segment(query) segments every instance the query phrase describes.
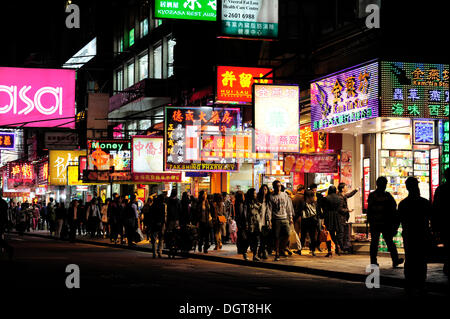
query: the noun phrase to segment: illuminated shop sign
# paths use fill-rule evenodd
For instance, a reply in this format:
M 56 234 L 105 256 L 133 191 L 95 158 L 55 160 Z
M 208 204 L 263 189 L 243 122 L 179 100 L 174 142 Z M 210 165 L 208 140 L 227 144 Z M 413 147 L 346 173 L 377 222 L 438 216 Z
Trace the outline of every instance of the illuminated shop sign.
M 449 64 L 443 64 L 410 63 L 398 62 L 381 62 L 381 84 L 382 88 L 381 101 L 381 116 L 398 117 L 423 118 L 429 118 L 440 119 L 449 117 Z
M 300 127 L 300 153 L 313 153 L 317 152 L 318 153 L 326 151 L 328 149 L 329 139 L 329 135 L 325 132 L 311 132 L 311 125 L 305 125 Z
M 0 150 L 4 149 L 5 150 L 13 150 L 15 147 L 15 133 L 5 132 L 0 132 Z
M 75 71 L 64 69 L 48 69 L 22 68 L 0 67 L 0 126 L 16 126 L 37 127 L 57 127 L 74 128 L 75 118 Z
M 80 156 L 86 156 L 86 151 L 79 151 L 57 150 L 49 150 L 49 185 L 60 186 L 67 185 L 67 169 L 68 165 L 77 164 Z
M 216 164 L 214 160 L 202 158 L 201 153 L 202 141 L 206 136 L 217 135 L 224 135 L 229 130 L 234 131 L 240 128 L 240 110 L 236 108 L 189 107 L 166 107 L 165 112 L 165 156 L 166 170 L 204 170 L 208 167 L 209 170 L 216 171 L 216 166 L 209 166 L 211 164 Z M 230 166 L 230 170 L 237 169 L 237 165 L 227 166 L 222 165 L 221 171 Z
M 300 144 L 299 141 L 299 87 L 296 85 L 281 85 L 259 84 L 254 84 L 254 115 L 255 137 L 255 152 L 298 152 Z
M 253 38 L 276 38 L 278 35 L 278 0 L 254 0 L 250 1 L 244 0 L 222 0 L 222 20 L 221 24 L 222 28 L 222 34 L 225 35 Z
M 338 173 L 338 160 L 336 154 L 318 155 L 294 154 L 290 154 L 284 157 L 284 171 L 288 174 L 292 172 L 297 173 Z
M 7 175 L 8 179 L 7 180 L 8 188 L 13 188 L 21 186 L 28 186 L 32 185 L 35 181 L 36 175 L 34 171 L 34 165 L 30 162 L 9 162 L 7 168 L 8 172 Z
M 443 141 L 442 150 L 442 171 L 445 171 L 449 166 L 449 152 L 450 154 L 449 147 L 449 121 L 445 121 L 443 125 L 444 127 Z
M 435 125 L 434 121 L 430 121 L 414 120 L 413 123 L 413 136 L 414 144 L 435 144 Z
M 113 166 L 115 171 L 127 171 L 131 170 L 131 140 L 102 140 L 90 139 L 87 143 L 88 151 L 87 156 L 88 170 L 108 170 Z
M 217 17 L 217 0 L 155 0 L 155 18 L 183 19 L 194 20 L 199 20 L 216 21 Z
M 338 126 L 377 117 L 379 104 L 378 99 L 378 61 L 370 64 L 339 73 L 311 83 L 311 121 L 312 131 Z
M 261 78 L 273 70 L 269 68 L 236 67 L 230 66 L 217 66 L 217 97 L 216 99 L 218 103 L 246 103 L 250 104 L 252 101 L 252 87 L 253 83 L 272 83 L 272 79 L 254 79 L 257 78 Z

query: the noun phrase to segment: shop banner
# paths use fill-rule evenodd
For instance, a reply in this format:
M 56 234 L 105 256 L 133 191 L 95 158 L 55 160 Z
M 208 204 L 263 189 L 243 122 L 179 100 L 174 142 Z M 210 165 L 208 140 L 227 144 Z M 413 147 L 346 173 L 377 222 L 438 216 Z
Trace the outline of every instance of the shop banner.
M 6 198 L 21 197 L 30 197 L 30 192 L 3 192 L 3 193 L 2 197 Z
M 431 185 L 431 201 L 433 201 L 435 192 L 440 183 L 439 177 L 439 166 L 440 168 L 439 157 L 440 155 L 439 148 L 434 148 L 430 150 L 430 160 L 431 168 L 430 172 L 431 174 L 430 179 Z
M 0 150 L 14 150 L 15 148 L 15 133 L 11 132 L 0 132 Z
M 49 185 L 56 186 L 62 186 L 67 185 L 67 166 L 70 165 L 77 164 L 80 156 L 86 156 L 86 151 L 82 151 L 76 150 L 72 151 L 68 150 L 49 150 Z
M 412 63 L 400 62 L 393 62 L 383 61 L 381 64 L 381 116 L 390 117 L 401 117 L 429 119 L 447 119 L 449 116 L 449 64 L 443 64 Z
M 109 170 L 105 171 L 95 170 L 85 170 L 83 173 L 83 182 L 99 183 L 103 183 L 122 182 L 132 181 L 132 176 L 131 171 L 111 172 Z
M 198 20 L 216 21 L 217 17 L 217 1 L 215 0 L 155 0 L 155 18 L 162 19 L 160 18 Z
M 165 167 L 169 170 L 180 170 L 193 171 L 216 172 L 221 172 L 238 171 L 238 164 L 236 163 L 224 164 L 209 164 L 203 163 L 197 164 L 199 163 L 183 164 L 173 164 L 167 163 Z
M 201 107 L 166 107 L 165 112 L 165 169 L 170 170 L 174 169 L 173 167 L 202 167 L 202 164 L 223 164 L 236 161 L 232 158 L 228 159 L 220 158 L 203 158 L 201 152 L 202 142 L 212 135 L 221 136 L 225 135 L 229 132 L 239 131 L 240 127 L 240 112 L 239 108 L 223 108 Z M 215 145 L 221 148 L 216 148 L 211 144 L 209 151 L 222 151 L 224 145 Z M 198 169 L 192 168 L 193 171 Z
M 449 134 L 450 136 L 449 129 L 449 121 L 445 121 L 443 124 L 443 135 L 442 154 L 442 172 L 444 172 L 449 166 L 450 149 L 449 144 Z
M 244 0 L 222 0 L 222 34 L 225 35 L 242 37 L 247 38 L 274 38 L 278 37 L 278 0 L 254 0 L 250 1 Z
M 304 125 L 300 127 L 300 153 L 318 153 L 327 151 L 329 147 L 329 135 L 325 132 L 311 132 L 311 125 Z
M 379 105 L 378 94 L 378 61 L 370 64 L 339 72 L 317 81 L 311 83 L 311 123 L 312 131 L 315 131 L 361 121 L 367 119 L 378 117 L 378 109 Z
M 225 103 L 229 104 L 236 103 L 241 103 L 252 104 L 252 85 L 255 83 L 272 83 L 272 79 L 254 79 L 257 78 L 261 78 L 273 70 L 272 68 L 267 68 L 243 67 L 225 66 L 217 66 L 217 78 L 216 101 L 218 103 Z M 270 78 L 273 75 L 269 75 Z
M 336 154 L 318 155 L 291 154 L 284 157 L 284 170 L 288 175 L 292 172 L 297 173 L 338 173 L 338 160 Z
M 259 84 L 254 84 L 254 114 L 255 136 L 255 152 L 299 152 L 299 89 L 299 85 L 281 85 Z
M 7 168 L 7 172 L 8 178 L 7 182 L 8 184 L 8 188 L 14 188 L 20 186 L 30 186 L 34 184 L 36 180 L 36 175 L 34 171 L 34 165 L 30 162 L 9 162 Z
M 53 149 L 61 150 L 66 149 L 64 150 L 68 150 L 75 149 L 79 145 L 78 134 L 74 132 L 66 133 L 68 132 L 45 132 L 45 148 L 55 150 Z
M 370 160 L 371 159 L 367 158 L 363 160 L 363 172 L 364 188 L 363 207 L 366 211 L 368 208 L 368 199 L 370 192 Z
M 413 123 L 413 138 L 414 144 L 435 144 L 435 122 L 433 121 L 419 120 L 414 120 Z
M 132 139 L 133 152 L 132 153 L 132 166 L 133 180 L 137 182 L 181 182 L 181 172 L 164 172 L 164 138 L 145 136 L 134 136 Z
M 131 171 L 131 140 L 118 140 L 88 139 L 87 144 L 87 161 L 89 170 L 108 170 L 113 166 L 115 171 Z
M 74 129 L 75 125 L 75 70 L 56 69 L 20 68 L 4 67 L 0 67 L 0 126 L 43 127 L 61 127 Z
M 352 168 L 352 152 L 350 151 L 341 151 L 340 166 L 340 182 L 345 183 L 348 187 L 350 190 L 352 187 L 352 179 L 353 175 Z
M 49 170 L 49 162 L 47 161 L 43 162 L 38 164 L 38 172 L 37 181 L 38 185 L 46 185 L 48 184 Z

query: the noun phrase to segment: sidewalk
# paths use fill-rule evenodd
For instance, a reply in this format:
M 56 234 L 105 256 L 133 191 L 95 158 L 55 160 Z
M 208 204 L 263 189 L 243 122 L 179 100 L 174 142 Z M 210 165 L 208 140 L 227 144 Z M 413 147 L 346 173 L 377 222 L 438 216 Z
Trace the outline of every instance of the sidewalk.
M 177 254 L 184 257 L 249 266 L 310 274 L 360 282 L 365 282 L 367 275 L 365 271 L 370 262 L 368 255 L 344 255 L 338 256 L 334 254 L 332 258 L 325 257 L 326 252 L 318 253 L 314 257 L 309 254 L 309 250 L 304 249 L 301 256 L 294 254 L 290 257 L 282 257 L 280 261 L 275 262 L 273 256 L 269 256 L 268 260 L 257 262 L 251 261 L 253 256 L 248 252 L 249 261 L 245 261 L 242 256 L 237 254 L 236 247 L 234 244 L 224 244 L 222 249 L 217 251 L 210 249 L 207 254 L 196 252 L 191 252 L 187 254 Z M 385 256 L 379 256 L 378 261 L 380 268 L 380 285 L 386 285 L 400 287 L 404 287 L 404 270 L 402 265 L 395 269 L 392 266 L 392 262 L 390 258 Z M 443 264 L 437 263 L 428 263 L 427 286 L 430 291 L 443 292 L 448 292 L 448 280 L 442 270 Z M 112 244 L 109 239 L 93 239 L 88 236 L 77 236 L 77 242 L 89 244 L 151 252 L 151 244 L 145 240 L 133 247 Z M 35 231 L 24 235 L 51 238 L 48 231 Z M 167 250 L 163 252 L 167 255 Z

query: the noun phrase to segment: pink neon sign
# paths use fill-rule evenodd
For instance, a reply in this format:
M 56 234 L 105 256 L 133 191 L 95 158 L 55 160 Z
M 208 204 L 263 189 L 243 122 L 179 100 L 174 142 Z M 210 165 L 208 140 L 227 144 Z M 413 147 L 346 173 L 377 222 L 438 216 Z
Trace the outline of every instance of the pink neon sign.
M 52 127 L 74 128 L 75 124 L 75 70 L 62 69 L 44 69 L 0 67 L 0 126 Z

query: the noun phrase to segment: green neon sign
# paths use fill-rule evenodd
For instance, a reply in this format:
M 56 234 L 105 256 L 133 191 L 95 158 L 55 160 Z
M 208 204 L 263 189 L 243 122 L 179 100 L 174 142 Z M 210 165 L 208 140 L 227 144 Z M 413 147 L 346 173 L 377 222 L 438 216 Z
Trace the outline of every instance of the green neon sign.
M 216 21 L 217 17 L 217 1 L 205 0 L 155 0 L 155 18 L 162 19 L 160 18 L 175 19 L 199 20 L 212 21 Z

